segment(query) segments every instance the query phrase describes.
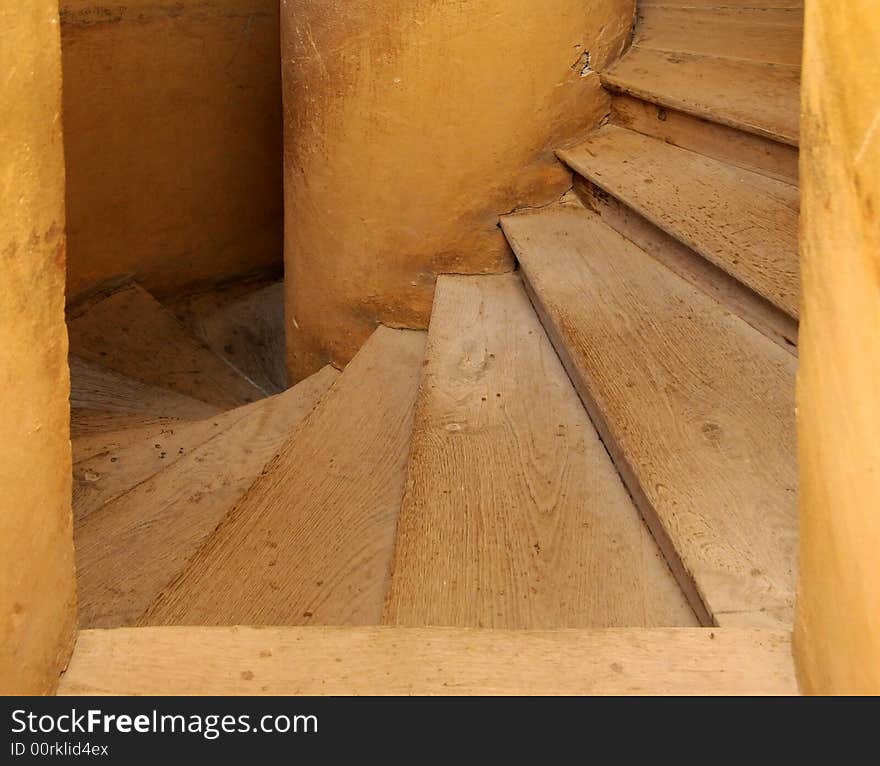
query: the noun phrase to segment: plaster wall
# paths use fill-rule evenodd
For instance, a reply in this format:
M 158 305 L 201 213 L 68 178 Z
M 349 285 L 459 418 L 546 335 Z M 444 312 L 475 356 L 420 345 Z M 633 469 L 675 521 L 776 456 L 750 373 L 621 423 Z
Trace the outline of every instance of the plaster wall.
M 71 451 L 69 439 L 69 382 L 64 304 L 65 267 L 64 170 L 61 124 L 61 73 L 57 0 L 0 0 L 0 259 L 0 394 L 2 401 L 0 429 L 0 694 L 32 694 L 52 692 L 67 661 L 75 635 L 75 589 L 71 505 Z
M 281 270 L 282 230 L 281 126 L 278 0 L 61 0 L 64 73 L 64 113 L 68 179 L 68 295 L 73 298 L 120 276 L 135 275 L 145 287 L 163 297 L 234 276 Z

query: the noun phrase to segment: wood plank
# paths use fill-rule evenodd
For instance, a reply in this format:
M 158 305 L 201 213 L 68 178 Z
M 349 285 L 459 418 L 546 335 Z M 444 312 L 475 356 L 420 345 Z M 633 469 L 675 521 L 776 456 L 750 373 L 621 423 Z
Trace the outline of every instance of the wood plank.
M 761 9 L 804 9 L 804 0 L 638 0 L 639 8 L 646 8 L 656 6 L 661 6 L 681 8 L 723 8 L 740 9 L 744 8 Z
M 591 134 L 580 146 L 560 152 L 560 157 L 573 169 L 625 203 L 641 215 L 670 234 L 794 318 L 798 316 L 800 293 L 798 253 L 799 197 L 797 188 L 774 180 L 612 125 L 608 125 Z
M 71 414 L 71 439 L 75 442 L 81 439 L 89 439 L 93 437 L 100 437 L 106 433 L 143 427 L 148 427 L 160 430 L 171 424 L 181 423 L 180 419 L 150 416 L 142 413 L 124 412 L 114 412 L 86 409 L 72 409 Z
M 278 458 L 215 533 L 178 580 L 159 597 L 140 624 L 220 625 L 225 624 L 378 624 L 386 592 L 397 522 L 404 486 L 415 401 L 425 344 L 425 333 L 379 327 L 347 368 L 338 382 Z
M 800 104 L 800 68 L 644 49 L 636 46 L 601 76 L 604 85 L 612 91 L 629 95 L 702 118 L 794 146 L 798 143 Z
M 649 6 L 640 8 L 634 43 L 641 48 L 670 52 L 678 52 L 797 67 L 801 65 L 803 33 L 803 11 L 799 9 L 710 8 L 705 10 L 693 8 L 674 8 L 666 6 Z
M 293 433 L 339 374 L 327 367 L 286 393 L 255 403 L 246 416 L 169 467 L 75 522 L 80 625 L 86 627 L 114 627 L 134 623 L 152 601 L 181 571 Z
M 278 628 L 219 627 L 215 628 L 153 628 L 81 631 L 70 666 L 60 682 L 59 695 L 276 695 L 280 696 L 489 695 L 797 695 L 789 632 L 776 630 L 700 629 L 637 629 L 520 631 L 431 628 Z
M 228 409 L 262 398 L 264 394 L 194 336 L 169 312 L 148 293 L 135 284 L 130 284 L 117 291 L 78 307 L 68 318 L 71 353 L 134 379 L 173 390 L 191 397 Z
M 799 175 L 799 153 L 797 148 L 755 135 L 624 95 L 617 95 L 612 100 L 611 123 L 750 171 L 762 174 L 797 186 Z
M 603 221 L 674 272 L 694 285 L 791 353 L 796 354 L 799 330 L 797 321 L 664 231 L 614 197 L 580 176 L 574 178 L 574 191 L 586 207 L 601 216 Z
M 108 440 L 104 434 L 90 441 L 90 447 L 103 442 L 103 448 L 85 457 L 75 456 L 73 467 L 73 510 L 76 521 L 82 522 L 89 514 L 177 462 L 251 414 L 259 413 L 265 400 L 225 412 L 203 421 L 190 422 L 182 421 L 163 426 L 157 433 L 151 426 L 132 429 L 131 432 L 115 432 L 115 439 Z
M 769 617 L 789 627 L 794 607 L 797 534 L 797 476 L 795 451 L 794 398 L 796 359 L 586 211 L 562 207 L 503 219 L 503 226 L 521 264 L 539 314 L 637 504 L 695 609 L 719 624 L 764 624 Z
M 82 409 L 120 413 L 136 413 L 139 417 L 149 416 L 185 419 L 202 419 L 217 413 L 217 407 L 195 398 L 181 394 L 168 388 L 150 385 L 114 372 L 90 361 L 70 355 L 68 359 L 71 378 L 70 402 L 72 410 Z
M 267 393 L 277 393 L 287 388 L 283 282 L 251 285 L 249 290 L 243 288 L 214 290 L 191 297 L 169 307 L 175 315 L 215 352 Z
M 622 483 L 525 294 L 518 275 L 480 276 L 441 276 L 438 280 L 417 410 L 405 498 L 399 523 L 394 566 L 383 622 L 394 625 L 432 625 L 518 629 L 635 626 L 687 626 L 699 624 Z

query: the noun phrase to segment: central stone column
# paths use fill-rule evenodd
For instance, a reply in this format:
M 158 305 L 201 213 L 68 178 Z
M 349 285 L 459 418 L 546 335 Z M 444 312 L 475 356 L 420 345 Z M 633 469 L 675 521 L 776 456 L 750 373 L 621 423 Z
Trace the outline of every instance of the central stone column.
M 514 260 L 497 226 L 498 215 L 520 206 L 548 204 L 570 188 L 570 176 L 552 154 L 554 149 L 594 128 L 608 112 L 609 101 L 595 72 L 624 49 L 633 22 L 635 0 L 388 0 L 281 0 L 285 143 L 285 244 L 288 368 L 296 381 L 328 362 L 346 364 L 378 323 L 424 329 L 428 321 L 436 276 L 441 273 L 486 273 L 512 270 Z

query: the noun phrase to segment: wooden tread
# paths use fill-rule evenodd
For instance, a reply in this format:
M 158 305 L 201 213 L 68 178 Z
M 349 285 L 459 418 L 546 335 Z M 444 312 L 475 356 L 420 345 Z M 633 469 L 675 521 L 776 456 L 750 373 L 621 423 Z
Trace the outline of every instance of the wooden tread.
M 155 465 L 136 452 L 128 458 L 123 454 L 115 488 L 120 489 L 127 474 L 131 482 L 142 480 L 98 507 L 79 508 L 74 526 L 79 598 L 79 622 L 83 627 L 115 627 L 134 623 L 160 593 L 181 571 L 276 454 L 339 375 L 329 366 L 285 393 L 252 404 L 239 419 L 236 414 L 214 436 L 166 468 L 143 479 Z M 151 441 L 144 445 L 147 452 L 156 445 Z M 106 491 L 100 500 L 106 500 L 111 493 Z
M 797 483 L 794 401 L 796 359 L 583 209 L 556 207 L 502 219 L 503 227 L 517 255 L 538 312 L 634 499 L 702 620 L 723 625 L 790 625 L 793 617 L 797 536 Z
M 383 622 L 393 625 L 483 627 L 515 629 L 634 626 L 686 626 L 699 624 L 622 483 L 525 294 L 518 275 L 493 276 L 441 276 L 437 282 L 424 369 L 417 406 L 406 493 L 400 517 L 393 574 Z
M 287 386 L 284 310 L 284 290 L 282 281 L 266 284 L 244 285 L 203 293 L 178 302 L 168 308 L 216 353 L 245 375 L 268 395 L 285 390 Z
M 769 630 L 705 629 L 641 629 L 518 631 L 430 628 L 277 628 L 218 627 L 214 628 L 153 628 L 81 631 L 68 669 L 61 679 L 58 695 L 209 695 L 345 696 L 424 695 L 574 695 L 797 695 L 789 632 Z
M 106 433 L 115 432 L 137 428 L 153 428 L 158 430 L 182 421 L 176 418 L 159 417 L 139 412 L 119 412 L 80 408 L 71 410 L 71 438 L 75 444 L 80 439 L 88 440 L 94 437 L 99 437 Z
M 68 319 L 70 349 L 73 354 L 134 379 L 173 390 L 191 397 L 228 409 L 263 398 L 264 393 L 209 349 L 148 293 L 136 284 L 130 284 L 112 293 L 91 301 L 72 312 Z
M 634 44 L 643 49 L 686 53 L 772 64 L 800 67 L 802 55 L 803 27 L 803 9 L 797 8 L 706 7 L 707 8 L 663 6 L 644 6 L 640 8 Z
M 206 420 L 193 422 L 181 421 L 165 425 L 158 429 L 153 426 L 138 427 L 124 431 L 98 435 L 87 440 L 76 440 L 73 444 L 74 455 L 73 470 L 73 510 L 75 519 L 81 521 L 90 513 L 180 460 L 245 417 L 259 412 L 264 406 L 265 399 L 255 403 L 221 413 Z
M 142 416 L 188 419 L 200 419 L 209 417 L 218 412 L 218 408 L 201 400 L 158 386 L 150 385 L 112 371 L 90 361 L 71 355 L 68 360 L 71 378 L 71 407 L 74 412 L 81 409 L 119 413 L 133 413 Z
M 626 55 L 600 76 L 603 84 L 612 91 L 627 94 L 669 108 L 794 146 L 798 145 L 800 105 L 800 71 L 798 67 L 769 64 L 676 52 L 659 51 L 634 46 Z
M 797 188 L 783 182 L 727 164 L 614 125 L 606 125 L 593 133 L 580 146 L 560 152 L 560 157 L 572 168 L 794 318 L 799 314 L 800 288 L 798 253 L 799 194 Z
M 216 625 L 233 624 L 379 624 L 386 591 L 412 430 L 413 410 L 425 346 L 425 333 L 381 327 L 377 329 L 333 387 L 280 455 L 221 525 L 177 581 L 159 597 L 140 624 Z

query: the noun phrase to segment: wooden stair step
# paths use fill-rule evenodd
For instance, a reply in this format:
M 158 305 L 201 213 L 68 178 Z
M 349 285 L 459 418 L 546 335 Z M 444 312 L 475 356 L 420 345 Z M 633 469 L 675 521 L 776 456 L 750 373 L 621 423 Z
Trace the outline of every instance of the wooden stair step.
M 216 353 L 226 360 L 268 394 L 281 392 L 287 388 L 284 310 L 284 290 L 282 281 L 252 285 L 234 286 L 202 293 L 177 302 L 169 307 L 174 314 Z
M 236 627 L 81 630 L 68 670 L 61 679 L 58 695 L 358 696 L 413 695 L 593 696 L 608 695 L 798 695 L 789 632 L 777 630 L 701 629 L 634 629 L 523 631 L 430 628 Z
M 605 125 L 576 147 L 562 151 L 558 154 L 571 168 L 707 259 L 792 317 L 798 318 L 800 294 L 798 251 L 799 193 L 796 187 L 666 143 L 614 125 Z
M 796 358 L 583 209 L 560 207 L 503 218 L 503 228 L 517 256 L 539 315 L 630 491 L 702 621 L 723 625 L 790 625 L 793 618 L 797 532 L 797 478 L 794 403 Z
M 264 393 L 240 374 L 199 340 L 150 294 L 135 284 L 130 284 L 110 294 L 103 296 L 75 309 L 68 318 L 71 353 L 116 372 L 152 385 L 161 386 L 226 409 L 263 398 Z
M 87 513 L 78 512 L 74 527 L 79 597 L 79 622 L 83 627 L 114 627 L 135 623 L 159 594 L 184 568 L 230 510 L 289 439 L 339 375 L 329 366 L 285 393 L 251 404 L 244 416 L 166 468 L 141 481 L 122 494 Z M 140 468 L 142 475 L 149 472 L 150 464 Z M 146 443 L 146 449 L 155 448 L 153 442 Z
M 166 427 L 182 422 L 181 419 L 156 416 L 138 412 L 117 412 L 83 408 L 71 409 L 71 438 L 75 443 L 80 440 L 88 441 L 93 438 L 99 438 L 108 433 L 137 428 L 146 428 L 160 431 Z
M 603 84 L 612 91 L 622 93 L 794 146 L 798 145 L 800 106 L 800 69 L 796 67 L 767 64 L 683 53 L 659 51 L 634 46 L 626 55 L 600 76 Z
M 755 62 L 801 67 L 803 37 L 803 8 L 706 8 L 658 6 L 646 6 L 640 8 L 634 43 L 640 48 L 745 60 Z
M 638 4 L 640 8 L 659 6 L 681 8 L 737 8 L 760 9 L 804 9 L 804 0 L 639 0 Z
M 386 591 L 410 443 L 414 406 L 425 346 L 425 333 L 379 327 L 345 370 L 340 379 L 279 456 L 189 564 L 181 577 L 158 598 L 140 624 L 214 625 L 233 624 L 379 624 Z
M 151 385 L 115 372 L 85 359 L 70 354 L 68 358 L 71 378 L 71 407 L 73 411 L 80 410 L 103 411 L 117 413 L 133 413 L 140 417 L 147 416 L 184 419 L 200 419 L 210 417 L 218 412 L 218 407 L 203 401 L 160 386 Z
M 243 419 L 264 409 L 264 399 L 260 401 L 224 412 L 205 420 L 193 422 L 181 421 L 166 425 L 157 430 L 152 426 L 134 428 L 127 431 L 99 435 L 88 440 L 86 444 L 74 442 L 73 483 L 73 510 L 75 519 L 80 522 L 89 514 L 190 454 L 208 441 L 223 433 Z
M 492 276 L 441 276 L 438 280 L 416 413 L 405 497 L 401 512 L 391 584 L 383 621 L 391 625 L 483 627 L 518 629 L 589 627 L 698 625 L 696 618 L 621 481 L 515 274 Z

